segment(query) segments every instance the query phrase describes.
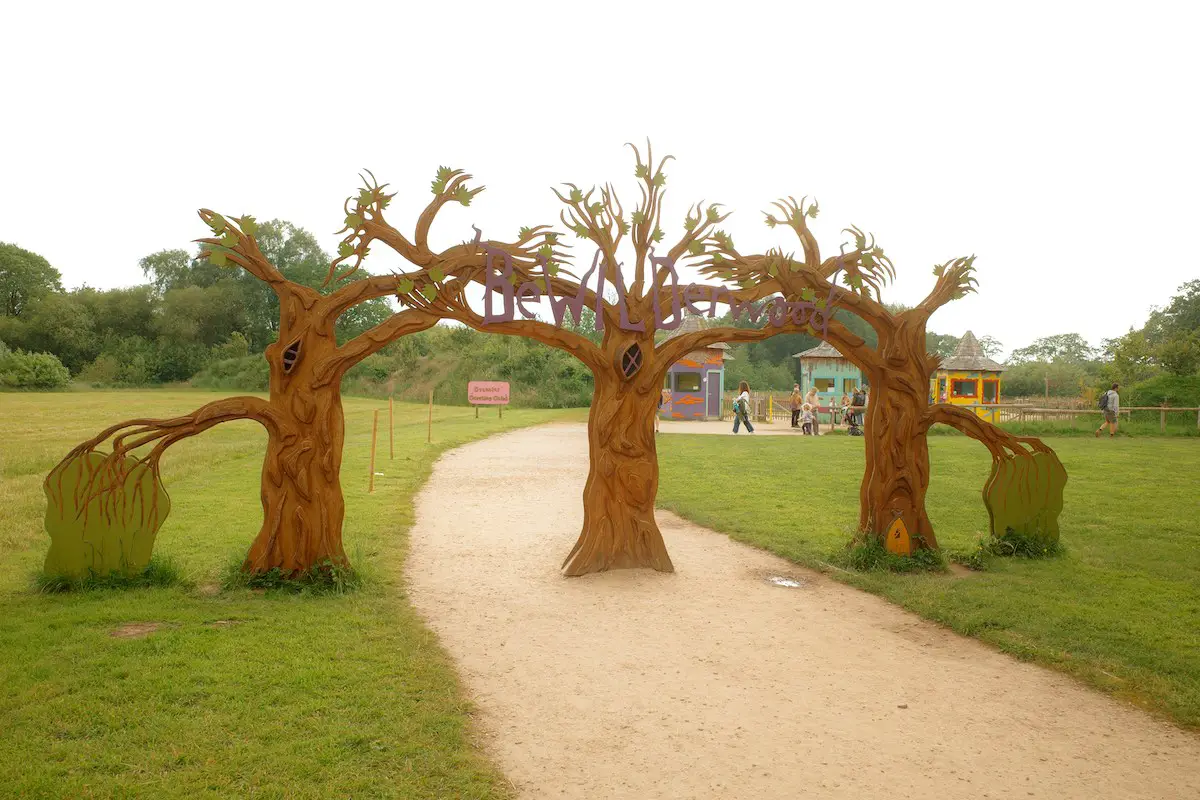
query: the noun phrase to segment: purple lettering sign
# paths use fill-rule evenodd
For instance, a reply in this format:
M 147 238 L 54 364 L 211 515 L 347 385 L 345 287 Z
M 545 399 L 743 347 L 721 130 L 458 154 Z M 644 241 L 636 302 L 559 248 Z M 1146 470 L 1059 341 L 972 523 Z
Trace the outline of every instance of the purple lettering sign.
M 820 303 L 816 300 L 788 301 L 778 297 L 765 301 L 740 301 L 726 288 L 693 283 L 680 288 L 678 275 L 673 259 L 653 256 L 649 258 L 654 277 L 651 288 L 654 330 L 673 330 L 681 324 L 685 311 L 715 317 L 718 302 L 728 303 L 734 322 L 745 314 L 750 322 L 779 327 L 790 324 L 802 327 L 807 325 L 826 334 L 835 301 L 842 291 L 832 283 L 826 299 Z M 590 268 L 580 279 L 578 292 L 573 296 L 546 293 L 541 285 L 527 280 L 514 287 L 512 282 L 513 268 L 511 255 L 480 241 L 475 241 L 485 250 L 484 324 L 513 321 L 518 313 L 528 320 L 536 316 L 524 303 L 545 298 L 550 306 L 555 325 L 561 326 L 568 310 L 577 321 L 585 305 L 589 282 L 595 273 L 596 331 L 604 328 L 602 306 L 606 281 L 602 253 L 597 250 Z M 627 290 L 618 270 L 612 286 L 616 295 L 620 329 L 634 331 L 646 331 L 646 320 L 634 322 L 629 319 L 626 297 Z M 658 289 L 672 288 L 670 306 L 663 307 Z M 498 293 L 502 306 L 501 310 L 494 310 L 493 301 Z M 697 307 L 696 302 L 708 302 L 708 309 Z M 543 255 L 537 258 L 544 268 L 547 260 Z

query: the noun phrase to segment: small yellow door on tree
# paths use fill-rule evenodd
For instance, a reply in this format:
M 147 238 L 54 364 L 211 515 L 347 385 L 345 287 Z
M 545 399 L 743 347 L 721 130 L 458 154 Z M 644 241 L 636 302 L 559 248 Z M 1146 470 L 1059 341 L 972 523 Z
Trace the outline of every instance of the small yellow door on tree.
M 910 556 L 912 551 L 911 538 L 901 517 L 897 517 L 888 529 L 886 537 L 886 548 L 888 551 L 899 555 Z

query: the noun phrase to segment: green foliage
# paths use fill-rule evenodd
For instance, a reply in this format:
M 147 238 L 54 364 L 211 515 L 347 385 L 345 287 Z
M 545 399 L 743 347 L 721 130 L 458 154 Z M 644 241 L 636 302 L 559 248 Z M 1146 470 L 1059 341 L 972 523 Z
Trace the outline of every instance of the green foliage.
M 208 389 L 253 392 L 266 392 L 269 387 L 269 365 L 261 353 L 238 358 L 224 359 L 212 362 L 190 379 L 191 386 Z
M 1079 364 L 1095 359 L 1096 351 L 1078 333 L 1068 333 L 1039 338 L 1026 347 L 1016 349 L 1010 354 L 1009 364 L 1019 364 L 1033 361 L 1050 362 L 1063 362 Z
M 4 346 L 0 351 L 0 387 L 15 389 L 38 389 L 42 390 L 63 388 L 69 383 L 70 375 L 68 371 L 58 358 L 48 353 L 26 353 L 21 351 L 11 352 Z
M 1122 386 L 1120 393 L 1122 406 L 1155 406 L 1164 405 L 1182 407 L 1200 407 L 1200 373 L 1186 376 L 1164 374 L 1131 386 Z
M 1050 396 L 1063 397 L 1078 397 L 1089 386 L 1095 383 L 1099 378 L 1098 366 L 1095 362 L 1055 361 L 1028 361 L 1013 365 L 1006 365 L 1002 375 L 1002 398 L 1043 396 L 1048 386 Z
M 20 317 L 32 302 L 54 292 L 62 292 L 61 275 L 45 258 L 14 244 L 0 242 L 0 316 Z

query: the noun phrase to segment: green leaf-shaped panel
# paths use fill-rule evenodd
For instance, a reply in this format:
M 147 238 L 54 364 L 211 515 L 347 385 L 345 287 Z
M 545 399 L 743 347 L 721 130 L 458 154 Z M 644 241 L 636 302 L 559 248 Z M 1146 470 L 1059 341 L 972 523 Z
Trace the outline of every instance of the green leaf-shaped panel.
M 1058 517 L 1063 507 L 1063 493 L 1067 478 L 1066 470 L 1053 452 L 1038 452 L 1007 457 L 994 462 L 992 472 L 983 490 L 983 497 L 991 519 L 991 532 L 994 537 L 1003 537 L 1011 531 L 1019 536 L 1049 545 L 1056 543 L 1059 537 Z
M 92 574 L 104 576 L 115 572 L 133 576 L 144 570 L 150 561 L 155 537 L 169 511 L 170 501 L 157 476 L 147 464 L 132 457 L 109 461 L 104 453 L 90 452 L 80 454 L 60 464 L 45 478 L 44 489 L 48 501 L 45 526 L 52 542 L 44 567 L 46 575 L 80 578 Z

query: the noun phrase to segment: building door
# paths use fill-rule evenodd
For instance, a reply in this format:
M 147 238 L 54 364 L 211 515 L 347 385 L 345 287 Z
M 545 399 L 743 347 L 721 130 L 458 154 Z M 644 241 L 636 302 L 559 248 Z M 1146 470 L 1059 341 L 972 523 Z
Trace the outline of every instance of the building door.
M 705 416 L 709 419 L 719 419 L 721 414 L 720 404 L 721 406 L 722 385 L 721 372 L 716 370 L 711 370 L 706 373 L 706 409 Z

